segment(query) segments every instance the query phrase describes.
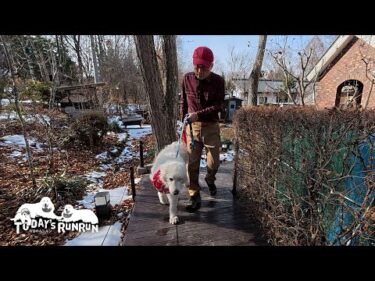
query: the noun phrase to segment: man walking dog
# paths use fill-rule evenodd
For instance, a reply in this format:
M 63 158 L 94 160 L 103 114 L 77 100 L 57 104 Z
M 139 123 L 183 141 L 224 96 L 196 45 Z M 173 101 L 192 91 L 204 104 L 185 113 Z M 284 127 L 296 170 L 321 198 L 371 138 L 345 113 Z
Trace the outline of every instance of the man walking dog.
M 199 47 L 194 50 L 193 57 L 193 61 L 194 71 L 185 74 L 182 82 L 182 91 L 180 101 L 180 116 L 183 121 L 187 113 L 188 120 L 192 126 L 186 126 L 187 144 L 194 142 L 194 147 L 188 145 L 189 161 L 188 170 L 190 181 L 188 188 L 190 199 L 189 204 L 185 207 L 188 212 L 194 212 L 200 208 L 201 202 L 199 180 L 199 170 L 202 151 L 204 146 L 207 153 L 207 173 L 205 179 L 212 197 L 216 194 L 215 176 L 218 170 L 220 163 L 220 130 L 218 113 L 223 109 L 225 93 L 225 82 L 223 77 L 211 71 L 213 67 L 214 56 L 212 51 L 207 47 Z M 192 135 L 195 140 L 191 140 L 191 136 L 190 127 L 192 128 Z

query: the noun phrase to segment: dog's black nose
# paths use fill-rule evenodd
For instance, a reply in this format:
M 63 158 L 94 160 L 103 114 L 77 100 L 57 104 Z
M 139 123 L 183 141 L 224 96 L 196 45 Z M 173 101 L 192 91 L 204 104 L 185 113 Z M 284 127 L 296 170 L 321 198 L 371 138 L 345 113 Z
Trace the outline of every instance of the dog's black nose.
M 173 195 L 178 195 L 179 193 L 178 189 L 177 191 L 176 189 L 173 193 Z

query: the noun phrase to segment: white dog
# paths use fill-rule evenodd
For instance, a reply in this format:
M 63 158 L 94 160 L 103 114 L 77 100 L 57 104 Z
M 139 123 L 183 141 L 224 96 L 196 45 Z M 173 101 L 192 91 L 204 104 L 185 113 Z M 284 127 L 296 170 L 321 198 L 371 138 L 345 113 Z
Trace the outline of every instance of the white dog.
M 20 220 L 24 224 L 30 225 L 31 223 L 31 219 L 33 218 L 40 217 L 52 219 L 58 219 L 58 218 L 54 213 L 55 208 L 53 203 L 52 202 L 49 197 L 43 197 L 40 202 L 36 203 L 28 203 L 21 205 L 13 219 L 10 220 L 15 221 Z
M 98 219 L 94 212 L 90 210 L 84 209 L 76 210 L 72 205 L 68 204 L 64 206 L 64 209 L 62 213 L 62 221 L 67 222 L 77 222 L 81 220 L 83 221 L 81 222 L 96 224 L 98 223 Z
M 157 190 L 159 199 L 162 204 L 168 204 L 169 200 L 169 222 L 172 224 L 177 224 L 179 220 L 177 216 L 177 209 L 179 194 L 188 183 L 188 175 L 187 171 L 188 157 L 187 149 L 185 144 L 181 142 L 178 156 L 176 157 L 178 145 L 177 141 L 165 147 L 165 148 L 158 154 L 153 163 L 150 176 L 152 183 Z

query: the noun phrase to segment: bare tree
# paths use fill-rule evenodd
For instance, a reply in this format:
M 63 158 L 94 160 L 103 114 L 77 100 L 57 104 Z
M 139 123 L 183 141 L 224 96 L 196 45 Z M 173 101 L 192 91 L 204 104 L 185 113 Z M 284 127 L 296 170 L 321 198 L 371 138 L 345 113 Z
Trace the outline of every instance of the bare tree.
M 75 52 L 77 60 L 79 71 L 78 78 L 80 83 L 82 83 L 83 79 L 84 68 L 83 64 L 81 48 L 81 35 L 65 35 L 64 37 L 66 41 L 71 47 L 74 52 Z
M 361 57 L 361 59 L 365 65 L 365 75 L 370 84 L 368 92 L 366 101 L 364 106 L 363 109 L 367 109 L 373 90 L 373 89 L 375 82 L 375 71 L 373 71 L 375 64 L 374 60 L 371 58 L 370 49 L 370 42 L 374 40 L 373 36 L 369 36 L 369 38 L 363 38 L 363 40 L 367 43 L 362 45 L 359 49 Z
M 308 69 L 313 67 L 312 58 L 316 63 L 318 60 L 318 56 L 319 50 L 314 49 L 319 45 L 310 43 L 303 50 L 297 51 L 297 55 L 296 60 L 294 66 L 295 70 L 293 69 L 293 65 L 292 58 L 288 56 L 288 51 L 289 53 L 291 47 L 287 46 L 288 37 L 284 37 L 284 45 L 282 48 L 279 44 L 279 50 L 275 52 L 269 51 L 271 55 L 276 63 L 282 70 L 284 74 L 284 92 L 288 95 L 289 99 L 293 101 L 294 104 L 298 104 L 305 105 L 305 98 L 312 92 L 308 89 L 314 89 L 311 91 L 314 91 L 317 78 L 315 75 L 314 79 L 307 80 L 307 76 L 309 73 Z M 298 91 L 297 92 L 297 96 L 293 94 L 294 90 Z M 320 53 L 324 52 L 321 48 Z
M 227 75 L 229 79 L 235 78 L 236 77 L 240 77 L 238 78 L 244 77 L 249 73 L 251 65 L 249 53 L 238 53 L 233 45 L 229 50 L 230 54 L 228 61 L 227 59 L 227 64 L 229 67 L 230 71 Z
M 315 103 L 315 87 L 319 73 L 310 74 L 316 64 L 320 59 L 326 50 L 336 38 L 336 36 L 315 36 L 306 44 L 302 37 L 301 37 L 299 46 L 297 43 L 298 38 L 289 38 L 289 36 L 280 36 L 279 38 L 275 38 L 276 41 L 274 47 L 267 50 L 267 53 L 272 60 L 276 65 L 276 70 L 281 71 L 284 82 L 283 91 L 295 105 L 299 104 L 304 105 L 307 103 Z M 312 78 L 307 79 L 309 73 Z M 292 41 L 296 40 L 292 45 L 292 43 Z
M 25 142 L 29 168 L 30 170 L 30 175 L 34 189 L 37 187 L 33 169 L 31 150 L 29 144 L 27 134 L 25 127 L 25 122 L 22 115 L 21 110 L 19 103 L 19 95 L 17 85 L 17 74 L 18 76 L 17 66 L 11 48 L 8 49 L 6 40 L 0 34 L 0 40 L 3 46 L 5 57 L 7 62 L 11 77 L 12 91 L 14 98 L 15 104 L 15 108 L 20 121 Z
M 167 35 L 163 36 L 163 45 L 167 74 L 166 90 L 164 89 L 156 54 L 154 39 L 152 35 L 137 35 L 135 38 L 137 52 L 140 62 L 141 69 L 151 115 L 151 122 L 156 139 L 157 147 L 159 151 L 165 146 L 176 140 L 176 121 L 174 111 L 177 95 L 178 84 L 177 83 L 177 63 L 176 40 L 176 36 L 172 35 Z
M 259 78 L 261 74 L 261 69 L 263 61 L 267 39 L 267 35 L 259 35 L 259 41 L 257 53 L 255 62 L 249 78 L 250 80 L 250 91 L 251 95 L 248 96 L 248 103 L 253 105 L 257 105 L 257 96 L 258 84 Z

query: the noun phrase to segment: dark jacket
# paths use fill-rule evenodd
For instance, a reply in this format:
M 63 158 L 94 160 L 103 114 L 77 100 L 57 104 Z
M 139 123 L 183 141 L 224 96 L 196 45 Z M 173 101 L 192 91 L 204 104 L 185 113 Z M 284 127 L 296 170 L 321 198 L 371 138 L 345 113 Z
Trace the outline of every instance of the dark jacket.
M 194 72 L 188 72 L 184 77 L 182 83 L 182 90 L 180 98 L 180 116 L 182 121 L 184 117 L 187 113 L 197 112 L 198 116 L 198 122 L 218 122 L 219 120 L 218 113 L 224 108 L 225 86 L 225 81 L 221 76 L 212 72 L 210 74 L 205 80 L 198 80 L 195 76 Z

